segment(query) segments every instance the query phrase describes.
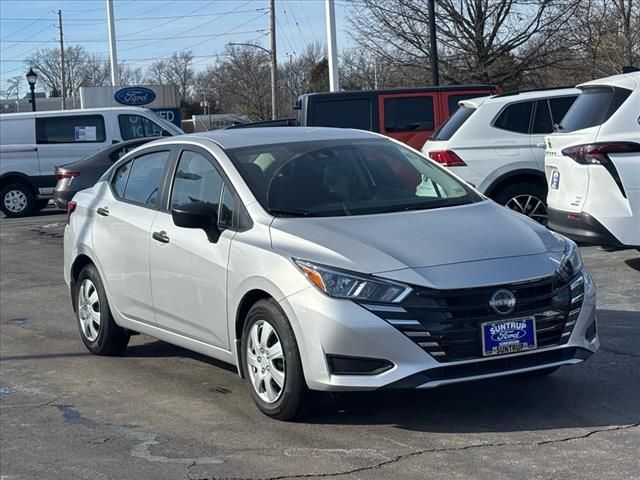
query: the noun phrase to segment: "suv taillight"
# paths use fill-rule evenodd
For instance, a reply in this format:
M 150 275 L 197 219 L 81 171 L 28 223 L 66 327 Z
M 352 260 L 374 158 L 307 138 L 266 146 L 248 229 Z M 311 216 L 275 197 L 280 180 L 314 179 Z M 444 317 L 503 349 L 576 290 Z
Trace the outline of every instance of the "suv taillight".
M 72 201 L 69 201 L 67 204 L 66 208 L 67 218 L 67 223 L 71 222 L 70 221 L 71 214 L 75 211 L 77 206 L 76 202 Z
M 640 144 L 633 142 L 613 142 L 609 143 L 599 143 L 580 145 L 566 148 L 562 150 L 562 154 L 571 158 L 578 163 L 583 165 L 596 164 L 606 165 L 611 163 L 608 154 L 615 153 L 629 153 L 640 152 Z
M 448 167 L 457 166 L 466 166 L 466 163 L 454 152 L 450 150 L 436 150 L 434 151 L 430 151 L 428 154 L 431 159 L 443 165 Z
M 67 178 L 73 178 L 81 174 L 79 173 L 81 172 L 63 171 L 56 171 L 55 176 L 58 181 Z

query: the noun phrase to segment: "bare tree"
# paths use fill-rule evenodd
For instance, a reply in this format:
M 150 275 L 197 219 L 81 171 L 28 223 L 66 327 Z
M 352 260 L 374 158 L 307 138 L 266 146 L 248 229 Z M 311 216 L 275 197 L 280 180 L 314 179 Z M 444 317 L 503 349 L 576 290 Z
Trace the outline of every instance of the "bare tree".
M 528 72 L 547 67 L 562 60 L 567 43 L 561 40 L 568 29 L 568 22 L 578 5 L 580 0 L 541 0 L 534 2 L 527 0 L 439 0 L 437 4 L 437 23 L 440 57 L 443 67 L 443 78 L 452 83 L 483 82 L 505 84 L 517 84 Z M 354 31 L 354 38 L 358 44 L 373 51 L 377 56 L 391 60 L 400 65 L 423 68 L 427 73 L 430 69 L 429 19 L 426 0 L 361 0 L 357 8 L 352 9 L 351 20 Z
M 24 77 L 20 76 L 14 76 L 6 80 L 6 89 L 1 92 L 5 98 L 11 98 L 20 99 L 21 87 L 24 82 Z
M 147 72 L 147 77 L 150 82 L 162 85 L 169 84 L 177 85 L 183 100 L 188 100 L 191 95 L 195 80 L 195 74 L 192 65 L 193 59 L 193 55 L 191 51 L 182 51 L 184 52 L 175 53 L 167 60 L 159 60 L 151 64 Z

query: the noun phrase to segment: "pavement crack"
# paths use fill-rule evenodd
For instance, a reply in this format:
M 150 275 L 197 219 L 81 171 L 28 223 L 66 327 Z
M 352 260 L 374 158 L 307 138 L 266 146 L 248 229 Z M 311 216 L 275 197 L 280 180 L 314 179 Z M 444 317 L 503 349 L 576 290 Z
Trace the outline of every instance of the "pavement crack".
M 16 408 L 30 408 L 34 409 L 49 406 L 55 402 L 56 402 L 58 398 L 57 397 L 46 402 L 38 404 L 28 404 L 6 405 L 1 405 L 0 407 L 1 409 Z
M 576 435 L 562 438 L 533 442 L 504 442 L 482 443 L 474 444 L 458 447 L 447 447 L 424 449 L 397 455 L 393 458 L 376 463 L 372 465 L 355 468 L 339 472 L 323 473 L 316 473 L 293 475 L 285 475 L 265 477 L 192 477 L 189 474 L 188 480 L 288 480 L 310 478 L 324 478 L 345 476 L 372 470 L 377 470 L 417 456 L 432 453 L 452 452 L 486 448 L 510 446 L 532 446 L 534 447 L 557 443 L 561 443 L 588 438 L 596 434 L 629 429 L 640 427 L 640 423 L 617 426 L 609 428 L 595 429 L 580 435 Z M 188 473 L 190 473 L 190 469 L 193 465 L 188 466 Z

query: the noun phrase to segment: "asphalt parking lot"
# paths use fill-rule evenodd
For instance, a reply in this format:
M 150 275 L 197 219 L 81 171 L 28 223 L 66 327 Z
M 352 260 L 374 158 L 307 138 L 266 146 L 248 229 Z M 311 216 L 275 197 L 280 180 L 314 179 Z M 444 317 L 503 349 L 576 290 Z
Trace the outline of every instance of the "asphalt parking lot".
M 26 219 L 0 219 L 0 454 L 1 479 L 299 479 L 333 478 L 348 479 L 521 479 L 621 479 L 640 478 L 640 255 L 636 250 L 608 252 L 594 246 L 581 249 L 599 288 L 599 329 L 603 348 L 586 363 L 562 369 L 550 377 L 531 379 L 509 378 L 419 392 L 355 394 L 343 395 L 326 402 L 314 415 L 294 424 L 274 421 L 260 414 L 233 368 L 145 336 L 134 336 L 125 356 L 116 358 L 90 356 L 80 341 L 62 274 L 62 233 L 65 216 L 47 209 L 41 215 Z

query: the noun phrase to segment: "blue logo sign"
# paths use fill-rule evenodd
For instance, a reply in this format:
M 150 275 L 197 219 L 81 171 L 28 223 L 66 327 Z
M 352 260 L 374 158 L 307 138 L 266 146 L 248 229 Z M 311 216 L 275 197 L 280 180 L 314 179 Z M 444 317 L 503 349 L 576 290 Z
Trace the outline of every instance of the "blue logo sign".
M 154 101 L 157 95 L 150 89 L 143 87 L 128 87 L 117 91 L 114 95 L 114 99 L 120 104 L 136 106 L 146 105 Z

